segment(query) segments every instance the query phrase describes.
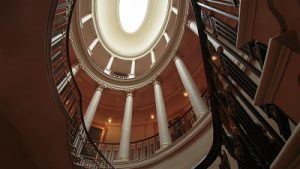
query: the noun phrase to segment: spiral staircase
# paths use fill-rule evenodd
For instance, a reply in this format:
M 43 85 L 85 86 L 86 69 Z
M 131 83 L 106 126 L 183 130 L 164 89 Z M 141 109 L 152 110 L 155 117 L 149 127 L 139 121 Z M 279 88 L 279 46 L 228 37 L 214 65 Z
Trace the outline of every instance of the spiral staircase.
M 1 7 L 2 17 L 0 57 L 2 82 L 0 86 L 1 134 L 1 168 L 174 168 L 223 168 L 270 168 L 274 169 L 291 168 L 299 168 L 299 121 L 300 73 L 299 65 L 300 45 L 297 37 L 300 32 L 300 26 L 296 21 L 300 19 L 300 15 L 296 12 L 300 7 L 298 1 L 284 2 L 280 1 L 220 0 L 187 1 L 175 0 L 148 3 L 152 4 L 149 16 L 157 10 L 166 12 L 155 18 L 162 22 L 143 50 L 141 46 L 125 51 L 114 49 L 117 37 L 111 38 L 116 34 L 105 20 L 105 11 L 116 6 L 117 1 L 108 2 L 91 0 L 86 1 L 55 0 L 51 1 L 6 1 Z M 102 134 L 96 140 L 91 130 L 102 129 Z M 148 36 L 153 30 L 145 30 Z M 114 33 L 106 36 L 105 31 Z M 139 41 L 137 32 L 136 37 L 135 41 Z M 139 31 L 143 32 L 143 25 Z

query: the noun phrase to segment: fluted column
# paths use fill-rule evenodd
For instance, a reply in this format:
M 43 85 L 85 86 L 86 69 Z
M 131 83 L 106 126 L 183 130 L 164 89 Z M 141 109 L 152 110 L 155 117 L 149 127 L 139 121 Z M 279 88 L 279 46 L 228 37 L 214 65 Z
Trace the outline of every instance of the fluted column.
M 94 93 L 94 94 L 85 113 L 84 118 L 85 125 L 87 129 L 88 131 L 90 127 L 93 120 L 99 103 L 103 90 L 103 88 L 102 87 L 98 87 Z
M 122 130 L 120 143 L 119 152 L 119 160 L 129 160 L 130 141 L 131 129 L 132 114 L 133 102 L 133 94 L 130 92 L 128 93 L 127 94 L 125 107 L 123 121 L 122 126 Z
M 198 37 L 198 31 L 196 21 L 189 20 L 188 22 L 187 20 L 187 26 L 191 31 L 192 29 L 192 33 L 193 31 Z
M 188 96 L 194 111 L 197 116 L 198 117 L 209 111 L 208 107 L 205 101 L 201 96 L 197 86 L 196 85 L 192 77 L 188 71 L 184 63 L 180 57 L 176 56 L 174 59 L 175 64 L 185 89 L 188 94 Z
M 158 81 L 155 81 L 154 84 L 154 90 L 156 107 L 157 115 L 157 119 L 159 132 L 160 144 L 160 148 L 164 148 L 171 144 L 172 142 L 170 134 L 168 128 L 168 122 L 165 107 L 163 96 L 162 92 L 161 87 Z

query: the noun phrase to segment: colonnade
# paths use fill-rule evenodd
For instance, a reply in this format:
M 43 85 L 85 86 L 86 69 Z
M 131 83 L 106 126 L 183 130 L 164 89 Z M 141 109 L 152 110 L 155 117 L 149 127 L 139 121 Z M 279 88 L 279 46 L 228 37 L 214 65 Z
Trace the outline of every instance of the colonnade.
M 192 106 L 195 113 L 198 118 L 200 117 L 209 110 L 204 99 L 202 98 L 197 86 L 194 81 L 191 75 L 188 71 L 181 57 L 175 55 L 174 62 L 184 87 L 187 93 Z M 159 80 L 154 80 L 153 84 L 156 108 L 158 128 L 159 133 L 160 147 L 162 149 L 170 145 L 172 142 L 168 127 L 168 122 L 167 115 L 165 107 L 163 93 Z M 132 114 L 133 108 L 133 95 L 132 91 L 127 91 L 127 93 L 123 119 L 121 135 L 118 160 L 129 160 L 130 141 L 131 129 Z M 101 97 L 101 95 L 104 90 L 101 86 L 96 89 L 87 109 L 84 116 L 84 122 L 87 129 L 89 130 L 93 120 L 99 104 Z M 197 34 L 197 29 L 193 23 L 195 21 L 190 21 L 187 25 L 193 32 Z M 78 70 L 78 67 L 74 73 L 76 74 Z

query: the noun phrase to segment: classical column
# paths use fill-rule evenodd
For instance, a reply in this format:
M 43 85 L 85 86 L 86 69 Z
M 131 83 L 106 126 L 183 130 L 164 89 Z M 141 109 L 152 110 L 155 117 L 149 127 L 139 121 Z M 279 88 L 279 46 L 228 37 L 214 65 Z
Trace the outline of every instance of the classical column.
M 88 131 L 94 118 L 94 116 L 95 114 L 100 100 L 102 92 L 103 92 L 103 87 L 98 87 L 94 93 L 94 94 L 85 113 L 84 118 L 84 122 L 87 129 Z
M 67 75 L 57 87 L 58 93 L 60 93 L 65 87 L 72 78 L 70 73 L 67 74 Z M 75 76 L 79 70 L 81 68 L 79 64 L 72 66 L 72 70 L 71 68 L 73 76 Z
M 168 128 L 168 122 L 165 107 L 163 96 L 162 92 L 161 87 L 158 81 L 155 81 L 154 84 L 155 102 L 156 104 L 157 118 L 159 133 L 160 144 L 160 148 L 164 148 L 171 144 L 172 142 L 170 134 Z
M 129 78 L 134 78 L 135 76 L 135 72 L 136 64 L 135 60 L 132 60 L 131 62 L 131 66 L 130 73 L 128 77 Z
M 104 72 L 107 74 L 110 74 L 111 70 L 110 70 L 114 60 L 114 56 L 111 56 L 109 60 L 105 69 L 104 68 Z
M 127 93 L 125 108 L 122 126 L 122 130 L 120 143 L 119 152 L 119 160 L 129 160 L 130 141 L 131 129 L 132 114 L 133 102 L 133 94 L 130 92 Z
M 176 56 L 175 55 L 174 61 L 180 77 L 185 89 L 187 93 L 192 106 L 194 111 L 197 116 L 198 117 L 209 111 L 208 107 L 205 101 L 201 96 L 197 86 L 196 85 L 192 77 L 188 71 L 185 65 L 180 57 Z
M 153 65 L 156 61 L 155 54 L 153 50 L 151 52 L 151 64 Z
M 188 20 L 187 22 L 187 26 L 191 31 L 192 29 L 192 33 L 193 31 L 198 37 L 198 31 L 196 21 Z
M 82 29 L 84 23 L 91 19 L 92 19 L 92 14 L 88 14 L 83 17 L 81 19 L 80 25 Z

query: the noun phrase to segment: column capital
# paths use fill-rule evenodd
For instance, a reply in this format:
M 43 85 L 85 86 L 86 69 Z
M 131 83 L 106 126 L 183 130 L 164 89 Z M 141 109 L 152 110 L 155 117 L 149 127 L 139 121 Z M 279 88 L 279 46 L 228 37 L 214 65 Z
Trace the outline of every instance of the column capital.
M 186 22 L 186 26 L 189 27 L 190 27 L 191 23 L 196 21 L 192 20 L 187 20 Z
M 174 60 L 174 62 L 178 59 L 182 60 L 182 57 L 179 55 L 175 55 Z
M 127 92 L 127 98 L 129 96 L 133 96 L 133 92 L 134 91 L 130 90 L 125 91 Z
M 104 86 L 100 85 L 96 88 L 96 92 L 97 91 L 103 92 L 104 88 Z
M 77 64 L 72 66 L 72 68 L 74 68 L 78 70 L 82 68 L 81 64 L 79 63 Z
M 153 85 L 160 84 L 160 80 L 159 79 L 155 79 L 153 83 Z

